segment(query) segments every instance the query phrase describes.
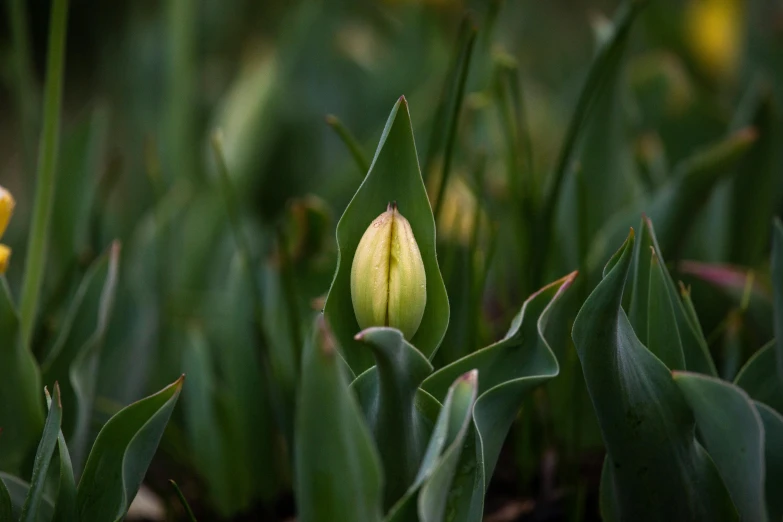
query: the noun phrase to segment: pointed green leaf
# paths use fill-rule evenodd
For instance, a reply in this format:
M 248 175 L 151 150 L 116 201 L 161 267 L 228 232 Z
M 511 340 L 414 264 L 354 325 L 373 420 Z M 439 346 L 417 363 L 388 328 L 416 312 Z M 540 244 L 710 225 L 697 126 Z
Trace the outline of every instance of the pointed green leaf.
M 77 489 L 77 513 L 81 522 L 105 522 L 122 520 L 138 490 L 180 394 L 184 376 L 155 394 L 123 408 L 106 423 L 99 433 L 89 455 Z
M 705 339 L 693 310 L 688 310 L 688 305 L 683 303 L 674 281 L 669 273 L 651 220 L 646 217 L 642 219 L 641 234 L 645 241 L 649 240 L 658 262 L 659 272 L 655 280 L 659 285 L 663 284 L 674 312 L 675 321 L 686 370 L 716 376 L 717 371 Z M 648 333 L 653 328 L 669 328 L 669 333 L 676 327 L 671 322 L 671 317 L 667 316 L 668 323 L 664 326 L 657 324 L 649 324 L 651 310 L 647 309 L 648 319 L 647 329 Z M 663 289 L 659 286 L 655 290 L 659 299 L 663 298 Z M 649 307 L 649 300 L 654 298 L 648 294 L 647 298 Z M 637 278 L 640 271 L 637 264 Z M 675 353 L 673 361 L 678 360 Z M 653 292 L 648 286 L 647 292 Z M 639 287 L 635 284 L 634 291 Z M 644 298 L 643 293 L 639 298 Z
M 59 477 L 58 492 L 52 522 L 69 522 L 76 519 L 76 487 L 70 455 L 61 428 L 57 437 L 57 445 L 59 460 Z M 52 404 L 52 399 L 45 388 L 47 405 L 51 412 Z
M 434 218 L 420 172 L 407 101 L 401 96 L 392 110 L 383 133 L 370 170 L 337 225 L 338 262 L 336 271 L 325 305 L 325 315 L 336 338 L 341 353 L 353 371 L 357 375 L 372 365 L 371 353 L 353 338 L 360 330 L 354 314 L 350 289 L 350 273 L 354 255 L 359 242 L 370 223 L 385 210 L 389 202 L 396 201 L 400 211 L 410 223 L 421 253 L 426 273 L 427 301 L 421 325 L 410 342 L 431 360 L 445 333 L 449 318 L 449 306 L 444 283 L 438 265 L 436 250 Z
M 0 398 L 0 426 L 3 430 L 0 446 L 0 469 L 18 472 L 24 460 L 33 449 L 44 422 L 43 410 L 39 396 L 41 379 L 37 362 L 31 352 L 26 349 L 20 338 L 19 321 L 5 277 L 0 279 Z
M 783 488 L 783 443 L 783 415 L 762 403 L 754 402 L 755 407 L 760 416 L 763 423 L 765 440 L 764 444 L 765 456 L 765 493 L 769 520 L 776 521 L 783 520 L 783 497 L 780 493 Z
M 384 495 L 386 506 L 390 506 L 402 496 L 413 481 L 419 467 L 429 434 L 429 426 L 415 407 L 415 397 L 420 384 L 432 371 L 432 366 L 425 356 L 405 340 L 399 330 L 386 327 L 377 327 L 364 330 L 357 335 L 356 339 L 369 345 L 376 359 L 376 366 L 360 376 L 363 382 L 356 388 L 368 424 L 376 442 L 380 454 L 386 480 Z
M 653 256 L 657 257 L 652 235 L 652 227 L 646 227 L 648 221 L 643 217 L 637 233 L 633 255 L 631 296 L 627 315 L 639 339 L 643 344 L 647 344 L 647 336 L 649 329 L 648 323 L 649 313 L 651 270 Z M 608 272 L 605 268 L 603 274 L 604 278 Z M 623 251 L 616 252 L 615 257 Z
M 22 509 L 31 486 L 26 482 L 12 475 L 0 471 L 0 479 L 9 495 L 11 503 L 12 520 L 18 520 L 21 515 Z M 44 494 L 41 501 L 37 522 L 49 522 L 52 518 L 52 514 L 54 510 L 53 503 L 48 496 Z
M 386 522 L 441 522 L 446 511 L 450 492 L 462 453 L 471 449 L 471 444 L 466 445 L 466 438 L 470 436 L 469 427 L 471 415 L 478 392 L 478 373 L 473 370 L 457 378 L 448 390 L 443 405 L 438 416 L 418 472 L 415 479 L 404 496 L 396 503 L 385 519 Z
M 330 522 L 338 520 L 346 522 L 378 522 L 381 518 L 382 480 L 379 456 L 355 399 L 349 391 L 336 345 L 323 319 L 319 317 L 314 340 L 308 344 L 304 355 L 297 413 L 294 452 L 298 518 L 303 522 Z
M 681 370 L 685 368 L 685 364 L 682 345 L 675 315 L 675 311 L 666 285 L 668 276 L 657 255 L 653 250 L 650 271 L 649 294 L 648 300 L 647 343 L 648 349 L 662 361 L 671 370 Z
M 588 298 L 576 318 L 572 335 L 581 363 L 588 390 L 607 448 L 608 468 L 603 477 L 610 483 L 602 486 L 605 491 L 604 498 L 611 494 L 614 501 L 601 504 L 616 506 L 618 520 L 736 520 L 737 516 L 729 496 L 711 459 L 695 438 L 693 416 L 665 365 L 638 340 L 621 305 L 623 293 L 631 262 L 634 239 L 633 230 L 622 248 L 615 264 Z
M 776 361 L 775 340 L 772 340 L 753 354 L 738 373 L 735 379 L 734 383 L 748 393 L 750 397 L 771 407 L 779 412 L 783 412 L 783 389 L 776 370 Z
M 120 245 L 116 241 L 106 253 L 93 263 L 76 292 L 65 320 L 61 325 L 57 339 L 41 367 L 46 382 L 62 382 L 62 393 L 66 403 L 75 405 L 75 413 L 63 415 L 63 431 L 67 434 L 76 469 L 82 469 L 91 438 L 92 411 L 96 393 L 97 375 L 100 355 L 113 307 L 119 274 Z
M 49 410 L 37 451 L 35 457 L 29 491 L 21 515 L 20 522 L 34 522 L 38 520 L 48 469 L 56 446 L 62 419 L 62 405 L 59 386 L 56 382 L 54 388 L 53 406 Z
M 454 509 L 456 514 L 454 520 L 479 522 L 482 518 L 485 492 L 496 465 L 503 443 L 524 399 L 531 389 L 559 374 L 558 362 L 545 337 L 547 322 L 555 304 L 570 286 L 577 274 L 573 273 L 537 291 L 526 300 L 503 340 L 463 358 L 443 368 L 424 381 L 423 388 L 437 397 L 442 397 L 444 383 L 452 376 L 469 368 L 479 370 L 479 396 L 473 411 L 473 428 L 469 447 L 463 453 L 459 468 L 461 472 L 455 480 Z
M 447 505 L 452 501 L 451 492 L 466 437 L 468 433 L 470 416 L 476 402 L 478 387 L 478 373 L 475 369 L 461 377 L 455 382 L 444 405 L 444 410 L 448 406 L 450 410 L 448 417 L 448 428 L 446 436 L 447 448 L 441 457 L 437 465 L 431 468 L 431 472 L 422 485 L 418 500 L 418 510 L 420 522 L 442 522 L 447 511 Z M 421 476 L 427 473 L 424 469 Z
M 764 494 L 764 428 L 760 417 L 746 393 L 729 383 L 716 378 L 685 372 L 674 372 L 673 377 L 695 415 L 698 431 L 724 482 L 733 500 L 741 519 L 762 522 L 767 521 Z

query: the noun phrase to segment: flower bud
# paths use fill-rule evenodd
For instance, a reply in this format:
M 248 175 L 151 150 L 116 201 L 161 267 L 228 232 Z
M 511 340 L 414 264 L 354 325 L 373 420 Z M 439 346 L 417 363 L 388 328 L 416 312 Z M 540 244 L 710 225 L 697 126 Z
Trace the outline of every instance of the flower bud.
M 0 237 L 3 235 L 9 223 L 15 204 L 13 196 L 4 188 L 0 186 Z
M 9 223 L 15 204 L 14 198 L 12 196 L 5 188 L 0 187 L 0 236 L 3 235 Z M 11 254 L 11 250 L 7 245 L 0 244 L 0 274 L 4 274 L 7 270 Z
M 419 328 L 426 304 L 426 276 L 422 257 L 409 222 L 399 212 L 395 203 L 388 206 L 386 211 L 373 221 L 362 236 L 353 259 L 351 274 L 351 294 L 354 310 L 359 326 L 363 329 L 374 326 L 388 326 L 399 329 L 409 341 Z
M 7 246 L 3 244 L 0 244 L 0 275 L 4 274 L 7 270 L 9 263 L 11 255 L 11 249 Z

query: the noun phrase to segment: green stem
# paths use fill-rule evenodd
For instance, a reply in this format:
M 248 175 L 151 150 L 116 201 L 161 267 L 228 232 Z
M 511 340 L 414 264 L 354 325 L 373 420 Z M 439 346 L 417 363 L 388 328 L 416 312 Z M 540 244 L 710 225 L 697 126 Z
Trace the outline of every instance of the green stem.
M 471 24 L 469 29 L 468 38 L 461 62 L 457 82 L 457 90 L 452 104 L 447 137 L 443 160 L 442 172 L 440 178 L 434 212 L 435 222 L 438 223 L 447 184 L 450 173 L 454 147 L 462 104 L 464 98 L 465 88 L 473 50 L 476 39 L 477 29 Z M 434 124 L 438 125 L 437 120 Z
M 21 335 L 26 346 L 30 345 L 32 329 L 35 321 L 45 262 L 50 219 L 55 190 L 55 179 L 58 152 L 61 103 L 67 22 L 68 0 L 54 0 L 51 12 L 44 106 L 43 132 L 40 143 L 37 174 L 37 183 L 31 231 L 28 241 L 27 254 L 20 309 Z
M 197 67 L 195 62 L 196 26 L 196 2 L 189 0 L 170 0 L 168 11 L 168 30 L 170 37 L 168 78 L 167 151 L 166 173 L 172 177 L 181 172 L 187 179 L 198 179 L 201 173 L 198 169 L 194 154 L 197 149 L 194 131 L 196 124 L 196 101 Z
M 185 510 L 187 517 L 190 522 L 198 522 L 190 506 L 181 490 L 175 481 L 170 479 L 169 481 L 174 489 L 177 496 L 181 504 Z
M 454 83 L 459 71 L 467 42 L 475 32 L 475 28 L 470 16 L 465 15 L 462 19 L 452 57 L 438 100 L 433 119 L 431 132 L 427 145 L 427 152 L 423 168 L 425 182 L 434 174 L 433 167 L 437 157 L 440 153 L 443 145 L 444 131 L 448 123 L 447 116 L 448 104 Z
M 350 152 L 361 174 L 362 178 L 367 174 L 370 168 L 370 164 L 359 143 L 353 135 L 337 116 L 330 114 L 326 116 L 326 122 L 336 133 Z
M 35 144 L 35 92 L 31 75 L 31 62 L 29 44 L 28 19 L 24 0 L 8 0 L 8 15 L 10 23 L 13 51 L 13 67 L 15 96 L 18 107 L 18 113 L 23 151 L 23 159 L 24 171 L 28 180 L 32 176 L 35 166 Z

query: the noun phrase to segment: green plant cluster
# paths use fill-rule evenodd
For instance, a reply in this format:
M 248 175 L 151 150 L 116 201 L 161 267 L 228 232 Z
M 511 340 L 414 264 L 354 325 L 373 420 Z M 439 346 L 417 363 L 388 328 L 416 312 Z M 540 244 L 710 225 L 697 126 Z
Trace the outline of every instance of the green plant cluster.
M 783 180 L 781 46 L 749 31 L 741 62 L 735 20 L 756 23 L 774 10 L 762 2 L 717 0 L 674 8 L 667 0 L 623 0 L 612 19 L 594 18 L 590 64 L 560 111 L 524 73 L 526 66 L 508 51 L 519 6 L 484 1 L 463 16 L 461 7 L 378 5 L 377 33 L 316 1 L 304 0 L 280 9 L 284 30 L 276 47 L 248 46 L 246 62 L 219 88 L 208 82 L 225 75 L 220 60 L 197 60 L 200 45 L 231 54 L 230 29 L 244 25 L 215 3 L 168 0 L 159 19 L 134 6 L 129 37 L 116 40 L 144 55 L 128 72 L 106 64 L 108 90 L 120 94 L 63 124 L 69 0 L 52 0 L 43 92 L 34 89 L 25 2 L 9 0 L 9 78 L 19 124 L 19 178 L 2 182 L 18 200 L 0 261 L 8 269 L 0 283 L 0 522 L 117 521 L 125 518 L 144 480 L 176 518 L 209 520 L 237 517 L 308 522 L 479 522 L 500 503 L 525 495 L 563 519 L 781 521 L 783 516 Z M 379 34 L 401 33 L 393 46 L 402 58 L 378 77 L 369 121 L 385 96 L 404 85 L 399 70 L 424 74 L 431 63 L 448 63 L 443 80 L 418 79 L 422 89 L 394 102 L 373 157 L 342 121 L 331 114 L 326 121 L 345 176 L 330 176 L 315 163 L 305 98 L 329 99 L 329 92 L 299 87 L 319 83 L 320 39 L 338 28 L 334 46 L 370 71 L 383 56 Z M 395 267 L 399 284 L 422 285 L 403 295 L 387 280 L 378 299 L 365 291 L 380 280 L 368 245 L 392 245 L 387 262 L 411 245 L 362 239 L 385 209 L 397 215 L 417 255 Z M 413 41 L 409 26 L 433 12 L 461 22 L 450 52 L 441 40 Z M 160 72 L 159 53 L 148 51 L 145 34 L 166 34 L 165 90 L 148 105 L 129 94 Z M 405 316 L 405 333 L 388 324 L 390 302 Z M 357 320 L 357 307 L 386 303 L 385 325 L 377 309 Z M 15 205 L 1 192 L 0 221 L 6 222 Z M 217 42 L 203 42 L 195 33 L 206 25 Z M 638 37 L 654 44 L 674 52 L 649 51 Z M 335 230 L 331 208 L 344 209 Z M 511 496 L 496 484 L 511 482 Z M 530 7 L 543 17 L 550 7 Z

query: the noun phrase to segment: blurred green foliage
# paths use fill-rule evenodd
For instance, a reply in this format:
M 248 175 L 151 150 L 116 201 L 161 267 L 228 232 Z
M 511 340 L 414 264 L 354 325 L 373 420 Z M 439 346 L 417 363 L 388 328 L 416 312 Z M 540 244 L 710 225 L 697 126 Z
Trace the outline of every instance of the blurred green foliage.
M 681 325 L 698 309 L 697 330 L 720 378 L 735 382 L 754 399 L 779 409 L 778 394 L 754 389 L 751 375 L 769 374 L 780 323 L 771 320 L 780 292 L 780 273 L 769 270 L 773 216 L 783 214 L 783 114 L 783 6 L 766 0 L 652 0 L 648 2 L 479 0 L 267 1 L 70 1 L 60 141 L 44 278 L 28 344 L 48 387 L 58 378 L 65 401 L 61 421 L 78 477 L 100 427 L 123 406 L 161 389 L 185 372 L 189 377 L 147 480 L 173 507 L 178 500 L 166 481 L 173 477 L 204 520 L 248 513 L 269 517 L 291 515 L 297 397 L 304 354 L 337 264 L 336 224 L 362 180 L 392 103 L 406 95 L 421 170 L 436 220 L 438 257 L 452 314 L 433 366 L 440 368 L 501 338 L 528 295 L 575 269 L 581 273 L 549 319 L 548 339 L 561 373 L 527 398 L 500 457 L 496 484 L 490 484 L 488 512 L 510 499 L 534 498 L 539 512 L 573 519 L 596 518 L 603 443 L 575 346 L 569 334 L 580 306 L 602 278 L 600 269 L 644 213 L 653 219 L 658 237 L 658 275 L 660 303 L 674 298 L 674 317 L 660 315 Z M 0 183 L 17 197 L 16 213 L 4 240 L 14 251 L 3 289 L 2 320 L 9 324 L 15 296 L 21 295 L 35 190 L 38 136 L 43 132 L 49 1 L 5 0 L 0 25 Z M 37 439 L 21 433 L 23 452 L 0 462 L 0 470 L 30 473 Z M 31 432 L 43 428 L 45 404 L 36 388 L 23 407 Z M 645 345 L 651 344 L 626 292 L 631 324 Z M 776 426 L 775 413 L 761 411 L 762 420 Z M 0 448 L 17 434 L 11 430 L 0 438 Z M 30 368 L 22 351 L 14 363 Z M 319 378 L 342 382 L 336 372 Z M 756 352 L 775 336 L 775 346 Z

